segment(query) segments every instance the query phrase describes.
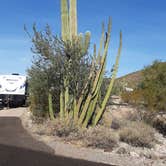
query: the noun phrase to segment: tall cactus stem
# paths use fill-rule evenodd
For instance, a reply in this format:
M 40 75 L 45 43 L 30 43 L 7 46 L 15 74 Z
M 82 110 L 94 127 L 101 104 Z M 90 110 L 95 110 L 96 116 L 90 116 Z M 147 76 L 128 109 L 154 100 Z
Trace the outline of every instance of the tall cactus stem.
M 60 119 L 63 120 L 64 118 L 64 94 L 62 90 L 61 89 L 60 96 Z
M 49 111 L 49 115 L 51 120 L 54 120 L 55 119 L 54 116 L 53 106 L 52 101 L 52 95 L 50 91 L 48 95 Z
M 70 27 L 70 40 L 73 41 L 71 40 L 77 36 L 77 0 L 70 0 L 70 9 L 69 13 Z
M 68 0 L 61 0 L 61 28 L 62 40 L 66 41 L 69 40 L 69 32 L 70 34 L 69 29 L 69 17 L 68 4 Z
M 122 34 L 120 31 L 120 43 L 117 56 L 116 59 L 116 60 L 112 76 L 112 78 L 109 85 L 105 96 L 100 109 L 99 110 L 94 121 L 94 125 L 93 123 L 94 126 L 97 124 L 101 117 L 106 107 L 107 102 L 110 96 L 113 86 L 116 76 L 119 64 L 120 54 L 121 56 L 122 42 Z

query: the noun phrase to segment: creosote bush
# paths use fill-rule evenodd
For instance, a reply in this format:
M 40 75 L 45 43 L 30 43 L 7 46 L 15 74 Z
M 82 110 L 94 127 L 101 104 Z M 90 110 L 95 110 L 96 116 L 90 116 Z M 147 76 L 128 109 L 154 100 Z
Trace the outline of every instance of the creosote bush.
M 143 122 L 131 122 L 127 125 L 121 128 L 120 129 L 119 131 L 120 141 L 122 141 L 137 147 L 145 147 L 149 148 L 153 147 L 153 145 L 155 141 L 155 132 L 153 128 Z

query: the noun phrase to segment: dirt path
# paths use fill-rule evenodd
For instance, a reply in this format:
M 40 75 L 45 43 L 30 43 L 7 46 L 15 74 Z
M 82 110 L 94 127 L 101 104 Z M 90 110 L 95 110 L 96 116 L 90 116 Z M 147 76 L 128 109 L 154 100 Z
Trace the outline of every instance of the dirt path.
M 27 166 L 47 166 L 45 165 L 52 166 L 102 166 L 106 166 L 106 164 L 103 164 L 97 163 L 81 160 L 73 159 L 54 155 L 54 150 L 49 147 L 43 143 L 36 140 L 30 135 L 25 130 L 22 126 L 22 124 L 20 118 L 19 118 L 22 114 L 25 109 L 19 109 L 15 110 L 7 110 L 0 112 L 0 166 L 22 166 L 20 165 Z

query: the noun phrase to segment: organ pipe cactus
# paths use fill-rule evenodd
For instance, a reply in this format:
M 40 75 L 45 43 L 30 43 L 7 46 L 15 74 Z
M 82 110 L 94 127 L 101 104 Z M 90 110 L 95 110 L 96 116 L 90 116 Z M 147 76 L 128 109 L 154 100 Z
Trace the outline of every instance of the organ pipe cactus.
M 68 86 L 70 83 L 67 75 L 64 79 L 64 90 L 61 91 L 60 96 L 60 116 L 62 120 L 68 113 L 73 116 L 74 121 L 78 124 L 83 127 L 87 127 L 90 122 L 93 126 L 97 125 L 103 114 L 106 107 L 107 102 L 111 94 L 112 89 L 116 76 L 118 68 L 119 62 L 122 46 L 122 34 L 120 31 L 120 43 L 116 60 L 113 71 L 111 80 L 106 93 L 103 101 L 100 101 L 101 105 L 100 107 L 98 103 L 100 99 L 101 87 L 103 82 L 105 71 L 107 59 L 108 50 L 110 42 L 112 23 L 110 18 L 109 20 L 108 27 L 105 33 L 104 23 L 102 27 L 102 33 L 98 53 L 97 53 L 96 49 L 96 45 L 94 45 L 94 52 L 93 59 L 91 64 L 91 68 L 87 82 L 84 86 L 81 93 L 79 97 L 73 96 L 70 95 Z M 90 32 L 86 32 L 84 36 L 82 33 L 78 34 L 77 26 L 77 0 L 61 0 L 61 8 L 62 30 L 62 40 L 65 42 L 70 41 L 71 43 L 76 40 L 81 47 L 81 51 L 80 55 L 86 54 L 88 50 L 90 42 L 90 36 L 91 36 Z M 73 97 L 73 107 L 68 107 L 69 100 Z
M 61 13 L 62 27 L 61 29 L 62 39 L 65 43 L 66 42 L 70 41 L 71 43 L 76 40 L 78 40 L 78 42 L 80 45 L 82 49 L 81 50 L 81 54 L 79 55 L 82 55 L 86 53 L 88 49 L 90 41 L 90 32 L 86 32 L 85 35 L 85 37 L 83 34 L 77 35 L 77 0 L 69 0 L 71 1 L 65 0 L 61 0 Z M 64 84 L 65 90 L 63 91 L 65 92 L 61 91 L 60 98 L 60 114 L 61 119 L 66 115 L 68 111 L 68 107 L 69 99 L 70 98 L 68 85 L 69 83 L 69 82 L 67 75 L 65 79 L 64 77 Z M 62 94 L 63 92 L 65 94 Z M 75 102 L 75 99 L 74 100 Z M 75 107 L 76 109 L 76 106 Z M 76 111 L 75 112 L 76 114 Z
M 50 91 L 48 95 L 49 111 L 49 115 L 51 120 L 54 120 L 54 115 L 53 108 L 52 99 L 52 95 Z

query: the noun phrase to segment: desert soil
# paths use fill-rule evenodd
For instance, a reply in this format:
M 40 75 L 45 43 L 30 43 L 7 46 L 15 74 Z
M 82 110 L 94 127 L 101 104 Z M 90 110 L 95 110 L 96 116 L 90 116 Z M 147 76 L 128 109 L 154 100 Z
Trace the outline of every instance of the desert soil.
M 161 134 L 157 133 L 156 132 L 156 137 L 159 142 L 160 143 L 155 146 L 156 147 L 151 149 L 145 148 L 139 148 L 133 147 L 125 143 L 120 142 L 119 147 L 110 152 L 100 149 L 95 149 L 83 147 L 79 145 L 71 143 L 72 142 L 65 142 L 59 138 L 53 136 L 41 134 L 40 132 L 37 132 L 39 126 L 35 126 L 32 121 L 31 118 L 31 113 L 28 111 L 24 111 L 24 113 L 21 117 L 23 125 L 30 134 L 37 139 L 44 142 L 49 146 L 54 149 L 54 154 L 57 155 L 69 157 L 73 158 L 86 160 L 95 162 L 109 164 L 109 165 L 126 166 L 159 166 L 165 166 L 166 164 L 166 138 L 164 138 Z M 125 116 L 125 111 L 133 111 L 132 108 L 127 108 L 127 106 L 121 106 L 120 109 L 119 116 L 121 111 Z M 115 106 L 112 108 L 108 108 L 117 111 L 115 107 Z

